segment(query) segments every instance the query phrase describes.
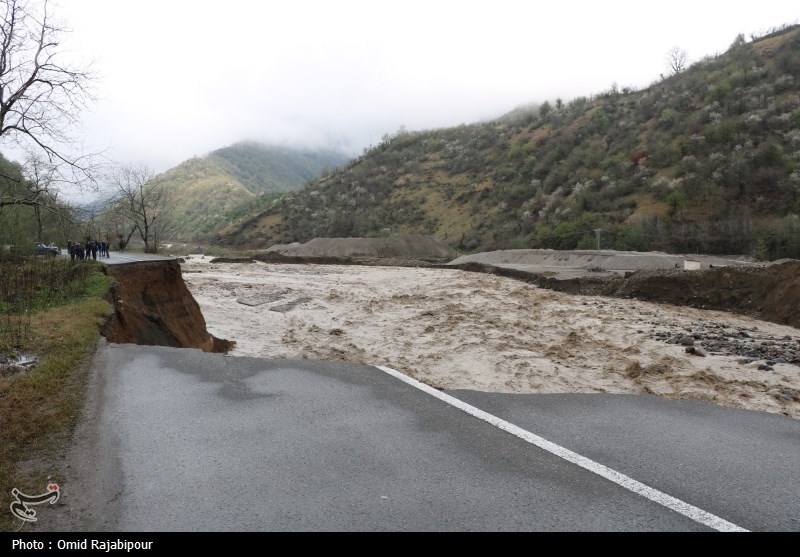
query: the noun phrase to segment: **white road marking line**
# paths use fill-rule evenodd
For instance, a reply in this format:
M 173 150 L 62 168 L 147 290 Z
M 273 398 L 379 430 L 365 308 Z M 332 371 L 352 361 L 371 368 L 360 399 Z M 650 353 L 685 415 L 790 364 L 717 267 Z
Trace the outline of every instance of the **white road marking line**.
M 635 480 L 623 474 L 558 445 L 497 417 L 481 410 L 390 368 L 376 365 L 375 367 L 465 412 L 489 423 L 553 454 L 615 483 L 633 492 L 683 515 L 699 523 L 723 532 L 749 532 L 747 530 L 705 511 Z

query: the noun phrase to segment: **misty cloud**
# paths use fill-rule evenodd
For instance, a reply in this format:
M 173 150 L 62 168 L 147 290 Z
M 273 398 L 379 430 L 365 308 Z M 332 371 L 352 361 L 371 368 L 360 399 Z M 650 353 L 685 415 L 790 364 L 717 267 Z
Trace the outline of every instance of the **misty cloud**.
M 88 143 L 93 149 L 109 147 L 111 156 L 125 162 L 142 162 L 162 171 L 188 158 L 246 139 L 310 147 L 335 146 L 354 156 L 403 124 L 410 130 L 452 126 L 500 116 L 520 105 L 561 97 L 565 101 L 606 91 L 613 84 L 643 88 L 656 81 L 664 70 L 665 53 L 676 44 L 688 51 L 692 61 L 726 50 L 738 33 L 748 34 L 799 20 L 800 8 L 788 1 L 764 3 L 755 11 L 743 2 L 716 4 L 676 0 L 667 7 L 627 1 L 601 3 L 574 1 L 547 4 L 502 0 L 489 2 L 413 1 L 388 6 L 381 2 L 296 0 L 291 2 L 155 0 L 63 0 L 55 9 L 73 30 L 66 43 L 75 56 L 94 59 L 100 74 L 98 100 L 84 118 Z

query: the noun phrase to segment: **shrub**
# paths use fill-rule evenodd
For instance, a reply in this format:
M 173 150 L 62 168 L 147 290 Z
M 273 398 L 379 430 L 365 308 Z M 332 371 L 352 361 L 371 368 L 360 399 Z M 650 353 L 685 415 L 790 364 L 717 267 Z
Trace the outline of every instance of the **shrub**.
M 687 197 L 686 193 L 682 190 L 675 190 L 668 194 L 666 200 L 668 207 L 668 212 L 669 216 L 674 217 L 678 212 L 687 202 Z
M 636 224 L 622 226 L 617 232 L 614 243 L 615 249 L 627 251 L 649 251 L 649 245 L 645 230 L 641 225 Z
M 753 167 L 757 169 L 764 168 L 771 168 L 781 170 L 788 170 L 788 165 L 781 145 L 773 141 L 768 141 L 759 145 L 752 160 Z

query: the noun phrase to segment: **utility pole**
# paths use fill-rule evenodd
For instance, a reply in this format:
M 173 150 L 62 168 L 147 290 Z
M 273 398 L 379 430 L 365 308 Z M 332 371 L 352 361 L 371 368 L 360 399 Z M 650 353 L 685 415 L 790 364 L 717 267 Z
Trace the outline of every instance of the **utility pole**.
M 600 263 L 600 235 L 601 229 L 594 229 L 596 236 L 596 266 L 595 271 L 601 271 L 602 269 Z

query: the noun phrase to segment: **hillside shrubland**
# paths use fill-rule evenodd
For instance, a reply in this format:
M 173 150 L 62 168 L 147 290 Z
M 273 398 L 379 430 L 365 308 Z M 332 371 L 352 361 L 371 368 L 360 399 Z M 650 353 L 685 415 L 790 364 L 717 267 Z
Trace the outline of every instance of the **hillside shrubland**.
M 794 25 L 749 42 L 739 35 L 725 53 L 704 59 L 641 90 L 614 87 L 598 95 L 519 108 L 493 121 L 442 129 L 410 132 L 402 128 L 348 164 L 273 202 L 265 209 L 231 224 L 217 238 L 221 244 L 260 247 L 320 237 L 371 237 L 403 233 L 432 234 L 464 252 L 525 247 L 563 249 L 595 247 L 595 230 L 600 229 L 603 247 L 631 250 L 749 254 L 765 260 L 800 256 L 800 27 Z

